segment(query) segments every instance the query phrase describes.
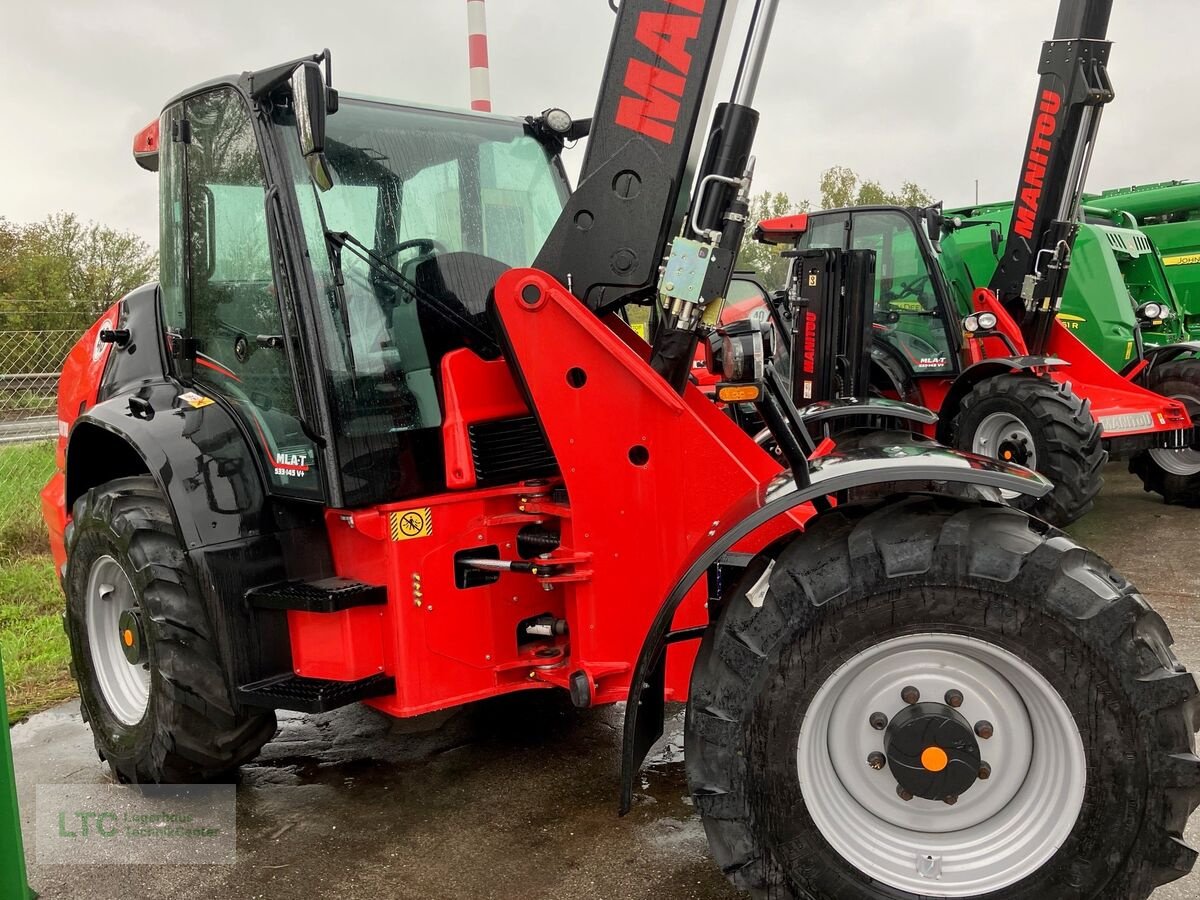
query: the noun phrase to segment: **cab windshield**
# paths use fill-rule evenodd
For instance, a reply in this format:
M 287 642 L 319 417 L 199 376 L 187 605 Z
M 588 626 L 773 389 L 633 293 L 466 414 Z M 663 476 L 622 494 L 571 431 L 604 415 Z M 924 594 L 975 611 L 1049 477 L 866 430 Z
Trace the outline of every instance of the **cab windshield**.
M 440 359 L 449 348 L 471 345 L 468 337 L 491 327 L 486 314 L 487 291 L 504 268 L 530 266 L 557 220 L 570 191 L 559 163 L 518 121 L 421 109 L 343 97 L 338 111 L 327 119 L 326 152 L 334 186 L 324 193 L 313 186 L 292 126 L 280 120 L 278 125 L 297 186 L 297 197 L 321 303 L 317 311 L 343 459 L 393 454 L 399 433 L 435 430 L 442 422 L 438 385 Z M 355 244 L 340 247 L 326 235 L 346 232 Z

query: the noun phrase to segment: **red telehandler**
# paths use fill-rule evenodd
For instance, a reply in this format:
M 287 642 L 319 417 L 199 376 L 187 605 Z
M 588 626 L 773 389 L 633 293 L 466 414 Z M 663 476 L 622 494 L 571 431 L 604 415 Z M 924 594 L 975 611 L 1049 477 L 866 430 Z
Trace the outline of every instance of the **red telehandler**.
M 167 782 L 214 778 L 254 756 L 275 731 L 275 710 L 319 711 L 358 701 L 401 718 L 522 690 L 564 690 L 579 707 L 626 702 L 620 808 L 630 808 L 635 772 L 662 730 L 665 702 L 686 700 L 686 773 L 718 865 L 757 897 L 1140 897 L 1191 869 L 1195 855 L 1179 837 L 1200 794 L 1200 762 L 1192 754 L 1197 685 L 1172 656 L 1170 632 L 1132 585 L 1065 535 L 998 501 L 1001 490 L 1038 496 L 1050 485 L 1032 472 L 892 432 L 813 445 L 781 385 L 763 329 L 734 323 L 717 332 L 718 393 L 753 399 L 789 468 L 759 447 L 688 380 L 706 309 L 726 297 L 745 221 L 757 114 L 751 106 L 778 0 L 756 3 L 732 101 L 717 106 L 706 142 L 700 140 L 735 4 L 721 0 L 623 0 L 594 119 L 577 124 L 559 109 L 522 120 L 342 97 L 330 87 L 328 53 L 209 82 L 177 95 L 135 140 L 135 155 L 160 178 L 161 280 L 121 299 L 74 348 L 61 376 L 59 470 L 43 492 L 82 704 L 101 756 L 124 782 Z M 568 191 L 558 152 L 591 127 L 579 188 Z M 627 304 L 658 304 L 657 328 L 649 345 L 621 317 Z M 833 253 L 824 276 L 870 269 L 871 255 Z
M 764 240 L 804 251 L 827 247 L 876 250 L 876 293 L 867 305 L 874 315 L 872 334 L 843 328 L 837 310 L 794 281 L 793 306 L 817 322 L 808 330 L 838 334 L 825 344 L 817 337 L 817 355 L 870 365 L 863 379 L 823 382 L 795 369 L 798 404 L 872 391 L 936 410 L 939 421 L 924 428 L 947 445 L 1032 467 L 1055 483 L 1054 492 L 1042 498 L 1011 498 L 1013 503 L 1061 527 L 1089 512 L 1103 484 L 1102 471 L 1109 456 L 1131 459 L 1134 471 L 1162 494 L 1176 453 L 1187 454 L 1200 437 L 1184 401 L 1153 390 L 1160 372 L 1200 366 L 1194 344 L 1138 348 L 1127 369 L 1116 373 L 1058 319 L 1077 234 L 1082 193 L 1104 106 L 1115 97 L 1105 69 L 1112 44 L 1106 38 L 1112 0 L 1066 0 L 1060 7 L 1053 40 L 1044 44 L 1039 69 L 1041 77 L 1006 241 L 1001 247 L 999 223 L 946 218 L 938 206 L 921 210 L 882 205 L 829 211 L 762 222 L 758 234 Z M 998 263 L 987 287 L 981 285 L 960 246 L 968 234 L 989 234 Z

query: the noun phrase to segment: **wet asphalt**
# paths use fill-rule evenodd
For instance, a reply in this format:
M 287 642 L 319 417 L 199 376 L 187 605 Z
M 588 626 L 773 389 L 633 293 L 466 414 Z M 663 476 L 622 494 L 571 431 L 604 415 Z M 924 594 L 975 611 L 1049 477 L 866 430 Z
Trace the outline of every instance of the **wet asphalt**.
M 682 760 L 681 712 L 669 722 L 667 736 L 640 777 L 634 810 L 622 820 L 616 814 L 621 708 L 577 712 L 550 695 L 538 693 L 419 720 L 398 723 L 360 706 L 314 716 L 282 714 L 279 733 L 254 764 L 241 769 L 237 803 L 237 864 L 226 866 L 37 865 L 33 824 L 35 784 L 103 784 L 109 781 L 75 703 L 65 704 L 12 729 L 32 886 L 45 898 L 173 898 L 262 898 L 268 900 L 307 898 L 556 898 L 620 898 L 624 900 L 710 900 L 738 897 L 707 856 L 704 832 L 687 796 Z M 1200 511 L 1166 507 L 1114 463 L 1097 509 L 1072 530 L 1138 585 L 1173 628 L 1178 657 L 1194 671 L 1200 671 Z M 1200 899 L 1200 871 L 1154 893 L 1155 900 Z M 1200 847 L 1199 813 L 1188 830 L 1189 843 Z

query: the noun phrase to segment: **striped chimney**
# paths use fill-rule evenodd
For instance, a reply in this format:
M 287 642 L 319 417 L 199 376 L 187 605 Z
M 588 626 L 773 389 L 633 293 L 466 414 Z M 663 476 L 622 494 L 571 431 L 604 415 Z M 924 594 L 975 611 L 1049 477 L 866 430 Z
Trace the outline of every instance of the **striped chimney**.
M 492 111 L 486 18 L 484 0 L 467 0 L 468 19 L 470 83 L 471 89 L 471 110 L 488 112 Z

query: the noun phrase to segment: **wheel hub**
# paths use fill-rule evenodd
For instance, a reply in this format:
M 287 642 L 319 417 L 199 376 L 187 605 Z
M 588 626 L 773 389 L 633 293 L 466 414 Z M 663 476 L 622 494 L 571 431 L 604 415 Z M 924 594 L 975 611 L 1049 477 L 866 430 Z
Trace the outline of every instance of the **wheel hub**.
M 905 708 L 892 719 L 884 734 L 887 761 L 892 774 L 902 789 L 913 796 L 933 801 L 946 801 L 949 797 L 957 798 L 970 789 L 978 779 L 982 763 L 980 748 L 971 725 L 963 716 L 947 705 L 934 702 L 921 702 Z
M 1028 444 L 1017 435 L 1013 435 L 1001 442 L 998 453 L 999 458 L 1004 461 L 1021 465 L 1025 465 L 1029 459 L 1030 453 Z
M 118 622 L 118 637 L 126 660 L 132 665 L 143 665 L 147 660 L 145 646 L 145 641 L 140 610 L 131 608 L 121 612 Z

